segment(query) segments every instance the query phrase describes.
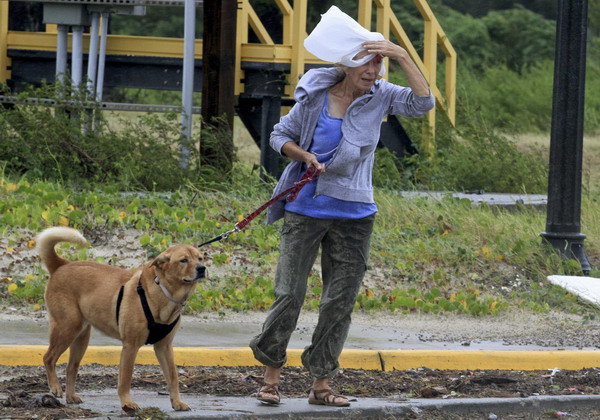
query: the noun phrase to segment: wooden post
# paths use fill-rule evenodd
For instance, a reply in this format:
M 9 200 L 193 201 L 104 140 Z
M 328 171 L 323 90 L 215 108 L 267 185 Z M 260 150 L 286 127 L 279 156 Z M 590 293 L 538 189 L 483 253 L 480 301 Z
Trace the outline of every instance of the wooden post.
M 359 0 L 358 7 L 358 15 L 357 20 L 359 24 L 365 28 L 370 31 L 371 30 L 372 12 L 372 0 Z
M 235 88 L 236 22 L 238 2 L 234 0 L 222 0 L 204 2 L 203 67 L 202 103 L 201 112 L 204 127 L 212 125 L 221 134 L 228 129 L 231 134 L 230 139 L 223 139 L 227 144 L 217 144 L 212 141 L 207 143 L 202 138 L 200 144 L 200 154 L 202 164 L 218 167 L 226 172 L 230 171 L 233 154 L 233 121 L 235 109 Z M 215 122 L 215 118 L 224 116 L 228 128 Z M 215 161 L 214 156 L 222 156 Z
M 305 56 L 305 51 L 303 43 L 306 36 L 306 26 L 307 0 L 295 0 L 293 8 L 293 22 L 292 51 L 292 56 L 290 72 L 289 87 L 289 91 L 287 92 L 291 97 L 301 76 L 304 74 Z
M 437 22 L 428 8 L 428 13 L 423 15 L 424 21 L 424 57 L 423 62 L 428 72 L 425 76 L 428 81 L 430 86 L 437 86 Z M 435 107 L 427 113 L 427 124 L 424 128 L 424 134 L 423 151 L 431 158 L 434 148 L 435 128 L 436 120 Z
M 10 72 L 8 68 L 10 63 L 10 59 L 7 55 L 7 46 L 8 24 L 8 10 L 9 6 L 8 2 L 0 2 L 0 82 L 6 82 L 10 77 Z
M 383 35 L 385 39 L 390 39 L 390 17 L 392 13 L 390 0 L 380 0 L 377 5 L 377 19 L 376 30 Z M 389 71 L 390 67 L 389 62 L 389 57 L 384 57 L 384 63 L 387 69 L 386 73 L 383 77 L 387 80 L 389 77 Z

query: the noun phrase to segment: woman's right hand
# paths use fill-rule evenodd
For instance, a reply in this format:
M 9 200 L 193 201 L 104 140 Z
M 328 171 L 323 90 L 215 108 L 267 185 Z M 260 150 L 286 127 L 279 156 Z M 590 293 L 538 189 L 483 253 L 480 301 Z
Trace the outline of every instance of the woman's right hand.
M 321 163 L 318 162 L 317 158 L 314 154 L 307 152 L 306 153 L 306 157 L 303 162 L 307 165 L 307 168 L 311 166 L 313 166 L 321 173 L 325 172 L 325 165 Z
M 325 172 L 325 165 L 318 162 L 317 157 L 313 154 L 300 148 L 295 142 L 289 141 L 282 146 L 282 151 L 284 155 L 294 160 L 304 162 L 308 167 L 313 166 L 321 173 Z

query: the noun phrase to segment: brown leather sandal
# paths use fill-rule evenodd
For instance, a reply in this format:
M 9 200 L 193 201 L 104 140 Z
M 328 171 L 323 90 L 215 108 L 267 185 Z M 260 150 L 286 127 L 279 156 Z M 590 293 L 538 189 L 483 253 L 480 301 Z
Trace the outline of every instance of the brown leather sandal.
M 331 389 L 327 388 L 327 389 L 318 390 L 312 389 L 310 391 L 308 400 L 309 404 L 330 406 L 337 407 L 345 407 L 350 406 L 350 402 L 347 397 L 339 395 L 334 394 Z M 340 399 L 344 399 L 341 402 Z
M 257 393 L 257 399 L 263 403 L 272 405 L 276 405 L 280 404 L 281 400 L 281 395 L 278 389 L 279 384 L 275 383 L 271 384 L 265 383 L 259 389 Z

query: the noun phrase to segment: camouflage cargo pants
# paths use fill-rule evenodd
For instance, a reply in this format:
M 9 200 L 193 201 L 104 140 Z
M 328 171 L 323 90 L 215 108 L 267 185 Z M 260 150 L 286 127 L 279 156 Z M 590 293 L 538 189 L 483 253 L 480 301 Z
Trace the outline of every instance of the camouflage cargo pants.
M 295 328 L 305 298 L 308 277 L 321 247 L 321 257 L 323 289 L 320 301 L 318 322 L 313 334 L 311 343 L 302 354 L 302 362 L 314 378 L 322 378 L 334 376 L 339 367 L 338 360 L 349 330 L 352 312 L 367 266 L 370 238 L 372 233 L 375 215 L 360 219 L 317 219 L 286 211 L 281 234 L 280 255 L 275 278 L 275 300 L 268 313 L 260 334 L 253 338 L 250 344 L 256 359 L 265 365 L 275 367 L 282 367 L 287 360 L 286 351 L 291 335 Z

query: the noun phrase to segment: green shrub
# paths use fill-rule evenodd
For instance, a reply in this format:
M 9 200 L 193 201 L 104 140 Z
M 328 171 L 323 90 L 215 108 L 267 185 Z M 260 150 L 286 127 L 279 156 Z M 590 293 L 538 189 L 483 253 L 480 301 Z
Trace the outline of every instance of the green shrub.
M 421 160 L 418 173 L 419 181 L 424 184 L 430 189 L 440 189 L 456 191 L 469 191 L 482 190 L 488 192 L 515 193 L 535 193 L 542 194 L 547 191 L 547 168 L 541 157 L 520 152 L 514 143 L 503 136 L 492 132 L 467 130 L 458 131 L 452 142 L 438 148 L 435 156 L 430 160 Z
M 50 99 L 56 101 L 56 106 L 32 105 L 17 105 L 0 111 L 0 136 L 3 140 L 0 150 L 0 162 L 8 175 L 59 181 L 79 185 L 97 183 L 111 183 L 128 190 L 169 190 L 178 188 L 188 182 L 199 182 L 202 176 L 223 182 L 224 177 L 220 168 L 225 167 L 225 176 L 231 169 L 231 153 L 223 155 L 215 152 L 210 158 L 214 160 L 200 168 L 198 145 L 198 137 L 185 145 L 180 134 L 179 114 L 147 114 L 135 119 L 120 118 L 110 123 L 105 119 L 94 104 L 90 106 L 68 89 L 55 85 L 48 85 L 38 89 L 28 89 L 18 95 L 22 98 L 35 98 L 39 101 Z M 202 131 L 196 126 L 194 133 L 200 133 L 205 143 L 223 146 L 212 150 L 233 149 L 233 145 L 223 144 L 223 139 L 231 138 L 221 124 L 219 129 L 209 128 Z M 181 146 L 188 147 L 190 154 L 187 167 L 183 168 L 180 159 Z

